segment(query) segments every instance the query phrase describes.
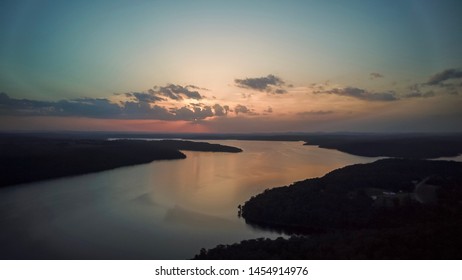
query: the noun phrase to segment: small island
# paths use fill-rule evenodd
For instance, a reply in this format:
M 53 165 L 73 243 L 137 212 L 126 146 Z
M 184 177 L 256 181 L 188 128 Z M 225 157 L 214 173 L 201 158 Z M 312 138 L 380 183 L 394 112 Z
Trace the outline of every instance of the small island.
M 70 138 L 47 138 L 35 136 L 1 135 L 0 140 L 0 166 L 2 166 L 2 175 L 0 181 L 0 187 L 56 178 L 102 171 L 120 167 L 147 163 L 157 160 L 166 160 L 183 159 L 187 157 L 179 150 L 190 151 L 223 152 L 232 153 L 242 152 L 240 148 L 202 142 L 174 140 L 147 141 L 141 140 L 113 140 Z

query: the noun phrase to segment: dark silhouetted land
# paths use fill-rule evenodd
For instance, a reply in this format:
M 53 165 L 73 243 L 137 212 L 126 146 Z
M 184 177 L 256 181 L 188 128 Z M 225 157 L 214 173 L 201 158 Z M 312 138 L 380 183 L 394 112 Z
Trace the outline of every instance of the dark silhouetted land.
M 372 134 L 350 133 L 308 133 L 306 134 L 248 134 L 196 136 L 190 136 L 187 138 L 214 139 L 260 140 L 263 141 L 304 141 L 306 145 L 315 145 L 321 148 L 332 149 L 351 154 L 360 156 L 373 157 L 392 157 L 422 159 L 429 159 L 443 157 L 453 157 L 462 154 L 462 134 Z
M 361 156 L 374 157 L 384 156 L 385 157 L 391 157 L 423 159 L 445 157 L 453 157 L 462 154 L 462 135 L 458 134 L 449 135 L 425 134 L 417 135 L 412 134 L 408 135 L 313 135 L 308 138 L 305 145 L 317 145 L 321 148 L 334 149 L 347 153 Z
M 212 139 L 225 139 L 272 141 L 304 141 L 306 145 L 317 145 L 321 148 L 334 149 L 355 155 L 373 157 L 395 157 L 368 164 L 351 165 L 331 172 L 320 178 L 307 179 L 285 187 L 275 188 L 251 198 L 240 209 L 240 213 L 247 223 L 255 227 L 292 234 L 297 233 L 290 238 L 246 240 L 238 244 L 218 246 L 208 250 L 203 249 L 195 258 L 202 259 L 462 259 L 462 163 L 450 161 L 433 161 L 424 159 L 456 156 L 462 154 L 462 134 L 356 134 L 352 133 L 312 134 L 141 134 L 119 133 L 92 133 L 48 134 L 34 133 L 29 135 L 3 134 L 0 138 L 0 165 L 2 169 L 0 186 L 4 186 L 105 170 L 123 166 L 145 163 L 155 160 L 185 158 L 180 150 L 223 152 L 241 152 L 238 148 L 214 144 L 174 140 L 151 141 L 131 140 L 106 141 L 107 138 L 178 138 L 199 140 Z
M 125 140 L 110 141 L 99 139 L 82 139 L 78 138 L 70 139 L 50 138 L 12 135 L 4 135 L 0 140 L 0 158 L 1 174 L 0 187 L 5 186 L 74 175 L 78 175 L 106 170 L 124 166 L 147 163 L 156 160 L 184 159 L 186 156 L 178 150 L 221 152 L 241 152 L 241 149 L 228 146 L 198 142 L 173 140 L 157 141 Z
M 302 258 L 323 259 L 446 259 L 460 259 L 462 255 L 461 223 L 462 217 L 462 163 L 450 161 L 440 161 L 393 159 L 384 159 L 373 163 L 352 165 L 331 172 L 322 177 L 298 182 L 290 186 L 271 189 L 251 198 L 242 208 L 242 217 L 252 225 L 280 231 L 307 234 L 311 237 L 294 237 L 288 240 L 251 240 L 228 246 L 222 245 L 208 251 L 204 250 L 196 258 L 270 258 L 298 259 Z
M 408 133 L 404 134 L 350 133 L 343 132 L 335 133 L 277 133 L 245 134 L 213 134 L 201 133 L 197 134 L 191 133 L 131 133 L 109 132 L 54 132 L 28 133 L 23 135 L 46 138 L 87 139 L 130 138 L 179 139 L 204 140 L 245 140 L 268 141 L 303 141 L 307 145 L 314 145 L 328 149 L 335 149 L 343 152 L 361 156 L 374 157 L 380 156 L 405 158 L 426 159 L 444 157 L 453 157 L 462 154 L 462 133 Z
M 425 133 L 393 134 L 348 133 L 292 133 L 288 134 L 190 134 L 174 135 L 177 137 L 186 139 L 219 140 L 230 140 L 228 139 L 243 140 L 272 141 L 304 141 L 306 145 L 315 145 L 321 148 L 334 149 L 347 153 L 361 156 L 374 157 L 394 157 L 405 158 L 426 159 L 444 157 L 453 157 L 462 154 L 462 134 L 458 133 L 448 134 Z M 144 137 L 140 135 L 132 135 L 136 137 Z M 164 137 L 169 135 L 159 135 Z
M 242 216 L 250 223 L 266 225 L 303 227 L 308 229 L 355 228 L 374 228 L 398 226 L 421 220 L 428 221 L 431 215 L 424 215 L 426 210 L 434 207 L 420 203 L 414 191 L 419 182 L 426 179 L 426 184 L 438 186 L 436 194 L 439 203 L 444 206 L 462 201 L 462 163 L 450 161 L 436 161 L 393 159 L 386 159 L 367 164 L 356 164 L 332 171 L 321 178 L 315 178 L 295 183 L 290 186 L 271 189 L 250 199 L 242 208 Z
M 338 260 L 352 259 L 361 260 L 387 260 L 391 259 L 432 260 L 444 260 L 451 259 L 460 260 L 462 256 L 461 250 L 462 246 L 462 227 L 459 220 L 450 219 L 450 221 L 417 226 L 377 230 L 343 231 L 335 233 L 327 233 L 322 235 L 302 236 L 293 236 L 288 239 L 280 238 L 275 240 L 265 239 L 258 239 L 246 240 L 236 244 L 228 245 L 221 245 L 208 250 L 203 249 L 196 255 L 194 259 L 254 259 L 258 260 L 269 259 L 291 259 Z

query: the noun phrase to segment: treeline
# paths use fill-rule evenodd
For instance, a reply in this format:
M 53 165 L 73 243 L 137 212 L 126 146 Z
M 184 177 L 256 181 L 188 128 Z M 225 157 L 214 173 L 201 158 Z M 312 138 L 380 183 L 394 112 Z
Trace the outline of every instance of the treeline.
M 377 157 L 381 156 L 390 157 L 423 159 L 443 157 L 451 157 L 462 154 L 462 133 L 408 133 L 404 134 L 370 133 L 295 133 L 225 134 L 203 133 L 132 133 L 110 132 L 56 132 L 52 133 L 48 132 L 36 132 L 34 133 L 23 133 L 24 136 L 61 139 L 65 138 L 70 139 L 92 139 L 125 138 L 182 139 L 207 140 L 246 140 L 269 141 L 304 141 L 306 145 L 316 145 L 322 148 L 333 149 L 360 156 Z M 10 136 L 17 137 L 17 134 L 7 133 L 1 133 L 0 137 Z
M 289 186 L 270 189 L 252 198 L 241 207 L 241 215 L 250 225 L 293 235 L 288 239 L 279 238 L 275 240 L 265 239 L 248 240 L 232 245 L 221 245 L 209 250 L 204 249 L 194 258 L 199 259 L 460 259 L 462 255 L 462 223 L 462 163 L 450 161 L 408 160 L 402 159 L 384 159 L 373 163 L 352 165 L 330 172 L 323 177 L 301 181 Z M 425 179 L 426 183 L 436 186 L 437 204 L 423 204 L 411 197 L 416 184 Z M 370 192 L 377 196 L 381 193 L 393 202 L 391 205 L 377 205 Z M 399 196 L 407 198 L 400 201 Z
M 389 157 L 425 159 L 444 157 L 453 157 L 462 154 L 462 134 L 422 134 L 384 135 L 380 134 L 376 135 L 337 135 L 314 135 L 307 137 L 305 145 L 316 145 L 321 148 L 334 149 L 347 153 L 361 156 L 374 157 Z
M 238 153 L 243 151 L 242 149 L 235 147 L 218 144 L 214 144 L 203 142 L 198 142 L 178 140 L 162 140 L 160 141 L 156 141 L 158 146 L 161 147 L 170 148 L 187 151 L 193 151 L 216 152 Z
M 366 193 L 368 189 L 379 189 L 389 192 L 412 192 L 416 182 L 432 176 L 433 180 L 441 178 L 438 183 L 442 186 L 438 190 L 438 195 L 444 203 L 438 206 L 448 206 L 451 200 L 453 205 L 457 205 L 458 201 L 462 201 L 462 194 L 460 190 L 462 185 L 462 163 L 445 161 L 408 160 L 400 159 L 386 159 L 367 164 L 360 164 L 348 166 L 328 173 L 324 177 L 305 180 L 286 187 L 275 188 L 264 192 L 248 200 L 242 208 L 242 216 L 249 223 L 266 226 L 304 228 L 308 230 L 313 230 L 337 228 L 382 228 L 412 223 L 435 216 L 434 209 L 411 200 L 396 207 L 389 208 L 383 207 L 375 207 L 372 197 Z
M 462 228 L 460 221 L 449 218 L 448 221 L 423 224 L 415 226 L 377 230 L 367 230 L 343 231 L 318 235 L 304 236 L 295 236 L 285 239 L 281 237 L 274 240 L 263 238 L 243 241 L 232 245 L 220 245 L 209 250 L 203 249 L 193 258 L 196 259 L 298 259 L 333 260 L 357 259 L 363 260 L 414 259 L 453 259 L 458 260 L 462 258 Z
M 124 166 L 146 163 L 156 160 L 177 159 L 183 159 L 187 157 L 178 150 L 224 152 L 240 152 L 238 148 L 214 144 L 175 140 L 161 141 L 123 140 L 112 141 L 89 139 L 63 139 L 35 137 L 9 137 L 0 138 L 0 164 L 1 168 L 0 187 L 5 186 L 67 176 L 76 175 L 106 170 Z

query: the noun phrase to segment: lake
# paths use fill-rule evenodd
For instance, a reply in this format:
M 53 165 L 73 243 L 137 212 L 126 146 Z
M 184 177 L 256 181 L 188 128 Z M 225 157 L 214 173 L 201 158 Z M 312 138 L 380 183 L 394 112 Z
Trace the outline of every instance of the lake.
M 303 146 L 303 142 L 285 142 L 221 140 L 208 142 L 234 146 L 245 150 L 240 153 L 185 152 L 187 159 L 160 161 L 84 175 L 21 185 L 0 189 L 0 255 L 3 259 L 14 258 L 43 259 L 190 259 L 203 248 L 212 248 L 219 244 L 229 244 L 252 238 L 277 238 L 280 234 L 251 227 L 237 216 L 237 206 L 267 188 L 286 185 L 308 178 L 321 176 L 330 171 L 350 164 L 371 162 L 377 159 L 356 156 L 312 146 Z

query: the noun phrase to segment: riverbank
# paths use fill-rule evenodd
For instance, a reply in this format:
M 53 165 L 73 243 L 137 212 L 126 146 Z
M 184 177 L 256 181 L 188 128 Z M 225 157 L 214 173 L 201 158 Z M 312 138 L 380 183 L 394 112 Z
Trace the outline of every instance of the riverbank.
M 164 160 L 183 159 L 187 157 L 179 150 L 192 151 L 223 152 L 233 153 L 242 152 L 240 148 L 202 142 L 172 140 L 158 141 L 122 140 L 109 141 L 98 139 L 69 139 L 16 136 L 0 137 L 0 166 L 2 166 L 2 175 L 0 181 L 0 187 L 76 175 L 102 171 L 125 166 L 147 163 L 157 160 Z
M 321 133 L 288 133 L 232 134 L 188 133 L 132 133 L 110 132 L 25 132 L 23 133 L 6 133 L 0 134 L 2 138 L 11 136 L 15 137 L 19 135 L 30 137 L 54 139 L 98 139 L 102 140 L 110 138 L 133 139 L 182 139 L 198 141 L 219 140 L 238 140 L 261 141 L 301 141 L 308 145 L 318 146 L 325 149 L 334 149 L 346 153 L 359 156 L 374 157 L 389 157 L 423 159 L 434 159 L 444 157 L 454 157 L 462 154 L 462 133 L 349 133 L 345 132 Z
M 253 197 L 242 206 L 242 216 L 248 224 L 289 233 L 298 229 L 304 236 L 287 239 L 270 240 L 262 239 L 244 241 L 238 244 L 228 245 L 221 245 L 209 250 L 202 250 L 196 259 L 247 258 L 253 256 L 258 259 L 298 259 L 302 258 L 325 259 L 457 259 L 461 257 L 462 245 L 459 238 L 462 228 L 459 222 L 462 218 L 462 162 L 394 159 L 384 159 L 372 163 L 347 166 L 333 171 L 320 178 L 307 179 L 285 187 L 273 188 Z M 416 187 L 423 183 L 433 186 L 435 200 L 422 200 Z

